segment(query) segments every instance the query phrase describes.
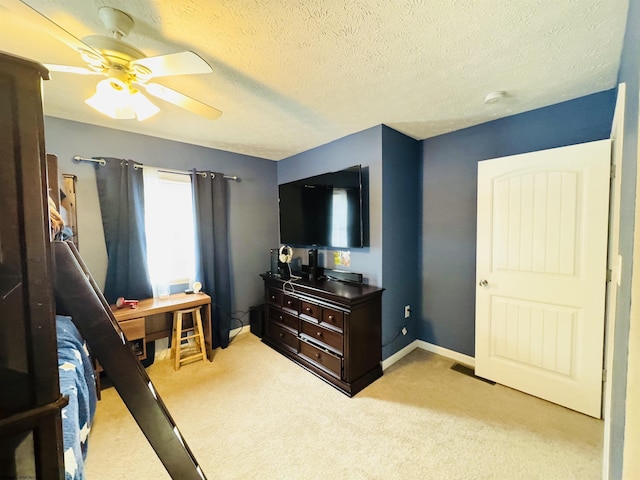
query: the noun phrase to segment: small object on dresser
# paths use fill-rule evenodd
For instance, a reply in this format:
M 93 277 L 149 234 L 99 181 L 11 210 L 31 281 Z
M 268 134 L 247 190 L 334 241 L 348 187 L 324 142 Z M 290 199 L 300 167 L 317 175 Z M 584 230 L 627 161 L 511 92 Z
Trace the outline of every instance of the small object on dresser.
M 278 265 L 278 248 L 274 248 L 276 249 L 270 249 L 270 274 L 275 276 L 279 274 Z
M 126 308 L 127 306 L 132 309 L 134 309 L 138 308 L 138 305 L 139 301 L 137 300 L 128 300 L 123 298 L 125 297 L 119 297 L 116 302 L 116 303 L 117 308 Z
M 308 258 L 309 280 L 317 280 L 319 276 L 318 273 L 318 250 L 314 248 L 308 251 Z

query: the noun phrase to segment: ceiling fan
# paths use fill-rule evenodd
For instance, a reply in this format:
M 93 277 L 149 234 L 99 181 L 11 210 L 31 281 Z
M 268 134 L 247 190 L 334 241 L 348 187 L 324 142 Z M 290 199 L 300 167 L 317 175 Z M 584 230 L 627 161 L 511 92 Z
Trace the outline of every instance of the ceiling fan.
M 217 118 L 223 113 L 217 109 L 158 83 L 150 82 L 153 78 L 177 75 L 212 73 L 212 69 L 202 58 L 193 52 L 187 51 L 158 56 L 148 57 L 140 50 L 122 40 L 130 32 L 134 25 L 133 19 L 122 11 L 106 6 L 101 7 L 98 12 L 100 18 L 110 35 L 92 35 L 79 39 L 24 2 L 14 1 L 13 5 L 19 15 L 39 25 L 48 32 L 79 53 L 82 60 L 86 63 L 86 67 L 44 64 L 51 71 L 85 75 L 99 75 L 107 77 L 96 84 L 96 93 L 84 102 L 104 114 L 116 119 L 127 119 L 136 118 L 141 121 L 157 113 L 159 109 L 140 90 L 193 113 L 212 120 Z

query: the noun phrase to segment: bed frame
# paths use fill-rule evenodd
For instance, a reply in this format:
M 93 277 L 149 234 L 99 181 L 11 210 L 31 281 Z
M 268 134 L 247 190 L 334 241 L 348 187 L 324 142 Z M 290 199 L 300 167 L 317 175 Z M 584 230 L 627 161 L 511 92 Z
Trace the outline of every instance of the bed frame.
M 48 71 L 37 63 L 0 53 L 0 154 L 0 210 L 3 216 L 0 226 L 0 365 L 0 478 L 64 479 L 61 410 L 68 400 L 59 393 L 55 320 L 56 302 L 63 313 L 73 315 L 76 326 L 103 367 L 172 478 L 197 480 L 205 477 L 134 353 L 127 343 L 106 302 L 73 246 L 63 242 L 53 242 L 53 254 L 48 222 L 47 194 L 48 190 L 41 91 L 42 81 L 48 79 Z

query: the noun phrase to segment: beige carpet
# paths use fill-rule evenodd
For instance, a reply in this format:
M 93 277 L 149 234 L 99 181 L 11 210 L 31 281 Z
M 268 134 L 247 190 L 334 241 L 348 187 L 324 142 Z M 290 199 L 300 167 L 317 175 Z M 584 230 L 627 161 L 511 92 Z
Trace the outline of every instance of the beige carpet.
M 452 360 L 417 349 L 384 372 L 384 376 L 351 399 L 264 345 L 251 333 L 242 333 L 225 350 L 218 350 L 213 363 L 196 362 L 174 371 L 169 360 L 158 360 L 147 371 L 208 479 L 534 479 L 600 479 L 603 426 L 602 422 L 507 388 L 486 383 L 450 369 Z M 89 445 L 87 479 L 161 479 L 169 476 L 112 387 L 103 391 Z

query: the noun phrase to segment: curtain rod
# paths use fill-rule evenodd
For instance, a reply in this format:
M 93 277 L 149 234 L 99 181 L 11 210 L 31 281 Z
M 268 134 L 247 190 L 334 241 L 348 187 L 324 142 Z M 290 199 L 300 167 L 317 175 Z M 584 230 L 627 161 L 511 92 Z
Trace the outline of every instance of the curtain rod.
M 169 169 L 157 167 L 153 167 L 141 164 L 137 164 L 139 165 L 134 165 L 134 168 L 152 168 L 156 169 L 160 171 L 179 174 L 189 175 L 193 172 L 183 170 Z M 106 160 L 102 159 L 103 158 L 98 159 L 81 156 L 77 155 L 72 158 L 76 162 L 90 162 L 97 163 L 102 166 L 106 165 Z M 223 178 L 232 180 L 239 181 L 238 177 L 236 176 L 223 175 Z M 203 172 L 196 172 L 197 174 L 202 175 L 207 175 Z

